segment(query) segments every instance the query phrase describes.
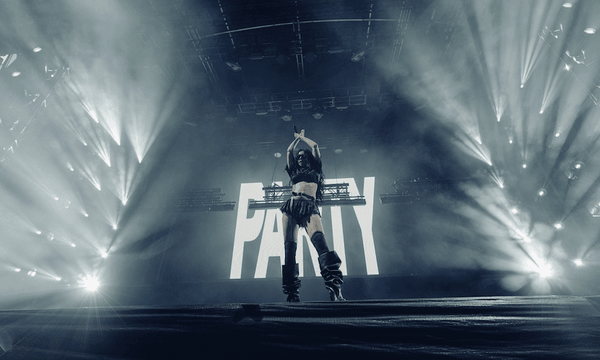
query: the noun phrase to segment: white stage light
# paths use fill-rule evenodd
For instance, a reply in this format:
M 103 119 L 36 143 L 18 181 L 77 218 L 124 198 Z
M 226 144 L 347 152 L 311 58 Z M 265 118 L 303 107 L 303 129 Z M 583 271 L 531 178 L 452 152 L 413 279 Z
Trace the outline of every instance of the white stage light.
M 523 169 L 527 168 L 527 164 L 523 163 L 525 164 L 522 164 L 522 168 L 525 168 Z
M 594 34 L 596 33 L 596 29 L 594 28 L 587 28 L 583 31 L 587 34 Z
M 19 272 L 22 270 L 20 268 L 16 268 L 15 267 L 14 272 Z
M 100 284 L 98 280 L 92 277 L 89 277 L 89 276 L 84 278 L 81 282 L 81 286 L 86 290 L 90 292 L 94 292 L 97 291 L 100 286 Z
M 104 251 L 99 252 L 101 253 L 101 257 L 103 258 L 107 258 L 108 256 L 108 252 Z
M 565 226 L 560 222 L 558 222 L 554 224 L 554 227 L 558 230 L 562 229 Z
M 546 264 L 547 265 L 541 266 L 537 269 L 537 271 L 538 275 L 543 278 L 547 278 L 552 276 L 553 275 L 552 270 L 550 266 Z
M 583 266 L 583 262 L 582 259 L 576 259 L 572 262 L 574 262 L 576 266 Z
M 36 53 L 41 51 L 43 49 L 40 47 L 36 47 L 32 49 L 34 53 L 35 52 Z
M 538 194 L 541 198 L 541 196 L 545 196 L 547 193 L 546 189 L 542 189 L 544 188 L 538 190 Z

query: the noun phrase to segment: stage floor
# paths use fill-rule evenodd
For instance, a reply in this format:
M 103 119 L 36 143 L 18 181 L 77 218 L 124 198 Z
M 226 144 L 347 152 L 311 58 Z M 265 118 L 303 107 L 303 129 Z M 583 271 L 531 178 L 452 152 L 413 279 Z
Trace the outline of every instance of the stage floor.
M 356 358 L 441 359 L 598 359 L 600 355 L 600 297 L 562 296 L 537 297 L 494 297 L 351 301 L 340 303 L 325 302 L 224 304 L 170 307 L 113 307 L 0 311 L 0 359 L 120 359 L 333 359 Z

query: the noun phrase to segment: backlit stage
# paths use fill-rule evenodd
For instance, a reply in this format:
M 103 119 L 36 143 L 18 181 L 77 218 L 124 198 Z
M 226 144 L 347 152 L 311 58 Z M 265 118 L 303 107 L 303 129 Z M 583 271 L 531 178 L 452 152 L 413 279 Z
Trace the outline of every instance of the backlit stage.
M 351 358 L 452 359 L 597 359 L 600 348 L 600 297 L 566 296 L 511 297 L 465 297 L 422 299 L 350 301 L 339 303 L 326 302 L 276 303 L 244 303 L 167 307 L 98 307 L 58 309 L 5 311 L 0 312 L 0 344 L 4 350 L 0 355 L 4 359 L 286 359 L 294 358 L 315 359 Z

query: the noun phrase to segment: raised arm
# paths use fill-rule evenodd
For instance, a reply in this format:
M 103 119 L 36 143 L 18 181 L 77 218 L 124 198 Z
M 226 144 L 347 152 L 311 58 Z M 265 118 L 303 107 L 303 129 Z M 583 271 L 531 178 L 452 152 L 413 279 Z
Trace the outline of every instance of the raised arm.
M 291 162 L 293 162 L 293 152 L 295 148 L 300 141 L 300 135 L 296 133 L 293 135 L 296 137 L 289 146 L 287 150 L 287 154 L 286 159 L 287 157 L 287 168 L 290 169 L 291 167 Z
M 304 130 L 302 130 L 300 138 L 301 139 L 308 145 L 310 146 L 312 150 L 312 154 L 315 159 L 319 161 L 321 157 L 319 148 L 317 143 L 309 139 L 304 136 Z

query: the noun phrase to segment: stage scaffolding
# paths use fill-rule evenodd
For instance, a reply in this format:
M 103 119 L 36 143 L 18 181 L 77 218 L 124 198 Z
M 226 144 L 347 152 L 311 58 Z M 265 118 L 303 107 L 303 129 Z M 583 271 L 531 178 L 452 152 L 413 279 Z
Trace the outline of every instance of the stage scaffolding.
M 235 202 L 229 202 L 223 201 L 224 194 L 220 188 L 215 188 L 211 189 L 200 189 L 187 191 L 176 194 L 168 204 L 178 212 L 191 212 L 214 211 L 232 211 L 235 206 Z
M 349 183 L 338 183 L 336 184 L 327 184 L 323 186 L 323 200 L 319 201 L 319 206 L 332 206 L 351 205 L 355 206 L 360 205 L 367 205 L 364 196 L 358 195 L 351 195 L 348 190 Z M 272 186 L 263 188 L 265 194 L 263 200 L 250 200 L 249 205 L 249 209 L 260 209 L 277 208 L 281 207 L 286 200 L 292 196 L 292 186 Z

